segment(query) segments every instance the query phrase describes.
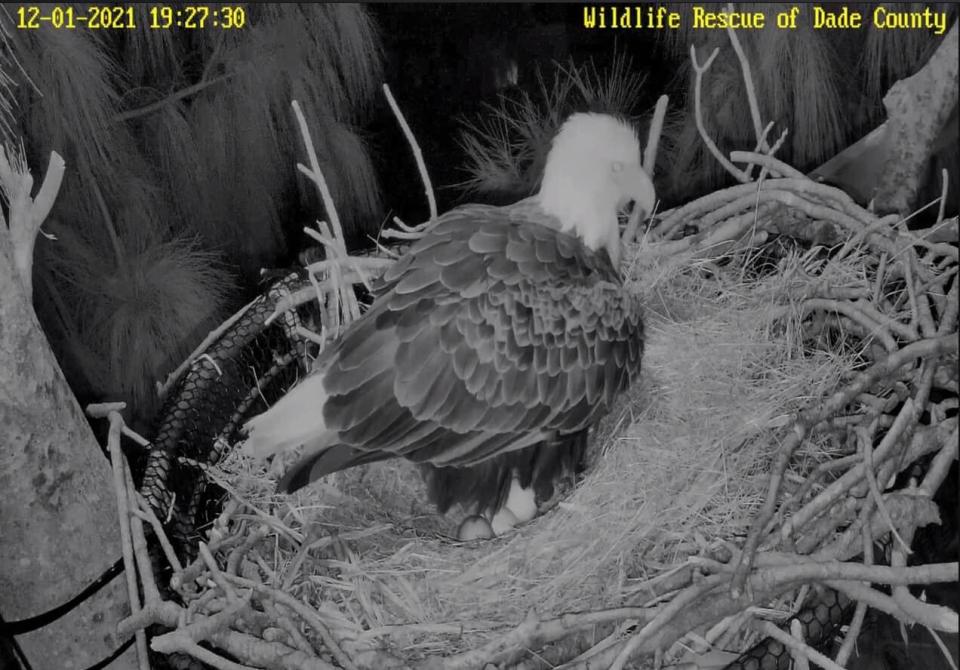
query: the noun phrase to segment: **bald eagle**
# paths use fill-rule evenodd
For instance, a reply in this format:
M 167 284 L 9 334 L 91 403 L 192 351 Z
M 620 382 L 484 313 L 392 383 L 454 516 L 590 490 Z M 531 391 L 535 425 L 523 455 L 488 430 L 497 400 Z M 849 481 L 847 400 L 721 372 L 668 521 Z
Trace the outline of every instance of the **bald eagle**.
M 656 200 L 652 183 L 640 165 L 640 147 L 635 131 L 626 122 L 608 115 L 579 113 L 566 120 L 552 142 L 538 194 L 505 207 L 465 205 L 441 215 L 377 283 L 373 305 L 321 354 L 312 373 L 268 410 L 246 423 L 245 452 L 262 457 L 304 446 L 302 458 L 281 478 L 279 489 L 290 493 L 325 475 L 360 464 L 400 457 L 425 465 L 430 497 L 444 513 L 455 502 L 486 516 L 499 533 L 498 519 L 530 520 L 530 490 L 550 490 L 554 481 L 582 452 L 586 434 L 639 373 L 643 347 L 643 327 L 638 299 L 624 288 L 618 267 L 621 253 L 618 214 L 629 201 L 649 214 Z

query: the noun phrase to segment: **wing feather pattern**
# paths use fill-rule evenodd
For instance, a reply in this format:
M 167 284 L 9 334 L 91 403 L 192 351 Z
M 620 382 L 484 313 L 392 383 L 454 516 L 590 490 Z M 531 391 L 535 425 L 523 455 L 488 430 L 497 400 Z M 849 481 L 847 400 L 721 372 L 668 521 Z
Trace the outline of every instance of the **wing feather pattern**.
M 471 205 L 448 212 L 386 273 L 376 287 L 377 301 L 363 317 L 352 324 L 337 343 L 326 350 L 316 370 L 330 394 L 322 410 L 326 427 L 336 433 L 340 442 L 326 455 L 312 454 L 286 475 L 283 484 L 290 491 L 340 467 L 399 455 L 433 466 L 469 467 L 564 434 L 582 435 L 638 372 L 644 343 L 639 302 L 625 290 L 605 251 L 596 255 L 548 220 L 535 204 L 526 201 L 506 208 Z

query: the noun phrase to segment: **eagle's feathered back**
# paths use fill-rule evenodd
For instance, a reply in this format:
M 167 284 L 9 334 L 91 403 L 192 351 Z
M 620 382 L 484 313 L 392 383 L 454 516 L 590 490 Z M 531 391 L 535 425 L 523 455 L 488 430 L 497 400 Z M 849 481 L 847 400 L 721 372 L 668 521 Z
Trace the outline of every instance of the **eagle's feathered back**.
M 616 201 L 603 213 L 606 218 L 566 220 L 548 213 L 537 196 L 507 207 L 467 205 L 440 216 L 400 260 L 388 269 L 376 288 L 377 297 L 371 308 L 322 353 L 315 372 L 264 414 L 249 421 L 246 450 L 263 456 L 306 443 L 304 458 L 283 477 L 281 488 L 292 491 L 327 473 L 366 462 L 399 456 L 442 469 L 478 467 L 473 473 L 502 490 L 504 464 L 520 470 L 521 479 L 536 478 L 538 444 L 579 439 L 639 371 L 644 343 L 639 300 L 624 289 L 607 244 L 607 229 L 593 245 L 583 242 L 582 226 L 616 226 Z M 438 475 L 431 486 L 435 499 L 445 508 L 450 487 Z M 613 172 L 621 173 L 619 159 L 630 153 L 618 146 L 609 153 Z M 642 198 L 653 197 L 648 179 L 637 187 Z M 590 199 L 611 196 L 601 184 Z M 453 497 L 462 501 L 470 487 L 454 484 L 463 490 Z M 481 482 L 474 490 L 489 488 Z
M 570 236 L 531 219 L 534 207 L 527 202 L 508 208 L 469 206 L 445 214 L 384 276 L 374 306 L 323 353 L 314 384 L 305 383 L 300 417 L 290 411 L 297 389 L 276 404 L 278 421 L 268 423 L 270 412 L 250 422 L 248 450 L 290 442 L 278 438 L 291 432 L 291 422 L 330 436 L 328 443 L 316 445 L 321 454 L 336 444 L 386 457 L 399 456 L 439 466 L 469 466 L 520 446 L 531 446 L 556 432 L 575 433 L 589 426 L 635 373 L 643 351 L 639 301 L 623 291 L 620 280 L 605 253 L 592 253 Z M 284 482 L 292 490 L 321 475 L 307 459 L 289 473 Z

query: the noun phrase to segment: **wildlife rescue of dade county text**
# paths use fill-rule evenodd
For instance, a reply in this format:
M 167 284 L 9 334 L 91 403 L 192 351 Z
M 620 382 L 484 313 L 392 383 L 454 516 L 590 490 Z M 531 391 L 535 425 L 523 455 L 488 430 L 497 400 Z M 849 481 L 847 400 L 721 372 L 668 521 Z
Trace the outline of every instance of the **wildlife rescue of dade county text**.
M 934 11 L 928 7 L 906 11 L 893 9 L 879 5 L 866 13 L 854 10 L 845 6 L 831 5 L 829 9 L 816 5 L 806 5 L 803 18 L 799 6 L 784 8 L 771 17 L 760 11 L 729 11 L 713 5 L 701 6 L 695 5 L 687 11 L 678 11 L 662 5 L 637 5 L 624 6 L 584 6 L 584 27 L 588 29 L 598 28 L 649 29 L 677 29 L 689 23 L 694 29 L 763 29 L 771 19 L 779 29 L 797 29 L 799 21 L 811 21 L 813 29 L 858 29 L 869 26 L 878 29 L 919 29 L 932 30 L 935 35 L 943 35 L 947 29 L 948 14 L 944 11 Z

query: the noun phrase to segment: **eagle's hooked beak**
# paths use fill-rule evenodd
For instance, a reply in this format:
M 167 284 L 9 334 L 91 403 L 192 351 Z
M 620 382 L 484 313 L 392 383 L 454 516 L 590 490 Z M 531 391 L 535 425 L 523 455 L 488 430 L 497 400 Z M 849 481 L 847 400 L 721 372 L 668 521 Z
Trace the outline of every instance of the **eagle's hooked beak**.
M 640 210 L 639 215 L 645 217 L 651 214 L 655 205 L 656 197 L 653 184 L 648 174 L 639 164 L 625 166 L 618 174 L 618 183 L 622 197 L 621 206 L 626 205 L 629 201 L 633 200 L 635 211 Z
M 639 221 L 653 213 L 656 201 L 655 190 L 651 179 L 644 169 L 638 163 L 624 166 L 615 176 L 619 192 L 621 196 L 617 206 L 619 211 L 630 202 L 634 203 L 630 222 Z M 612 232 L 613 236 L 608 242 L 608 249 L 613 250 L 610 255 L 615 267 L 619 265 L 620 249 L 620 239 L 619 228 L 615 228 Z

